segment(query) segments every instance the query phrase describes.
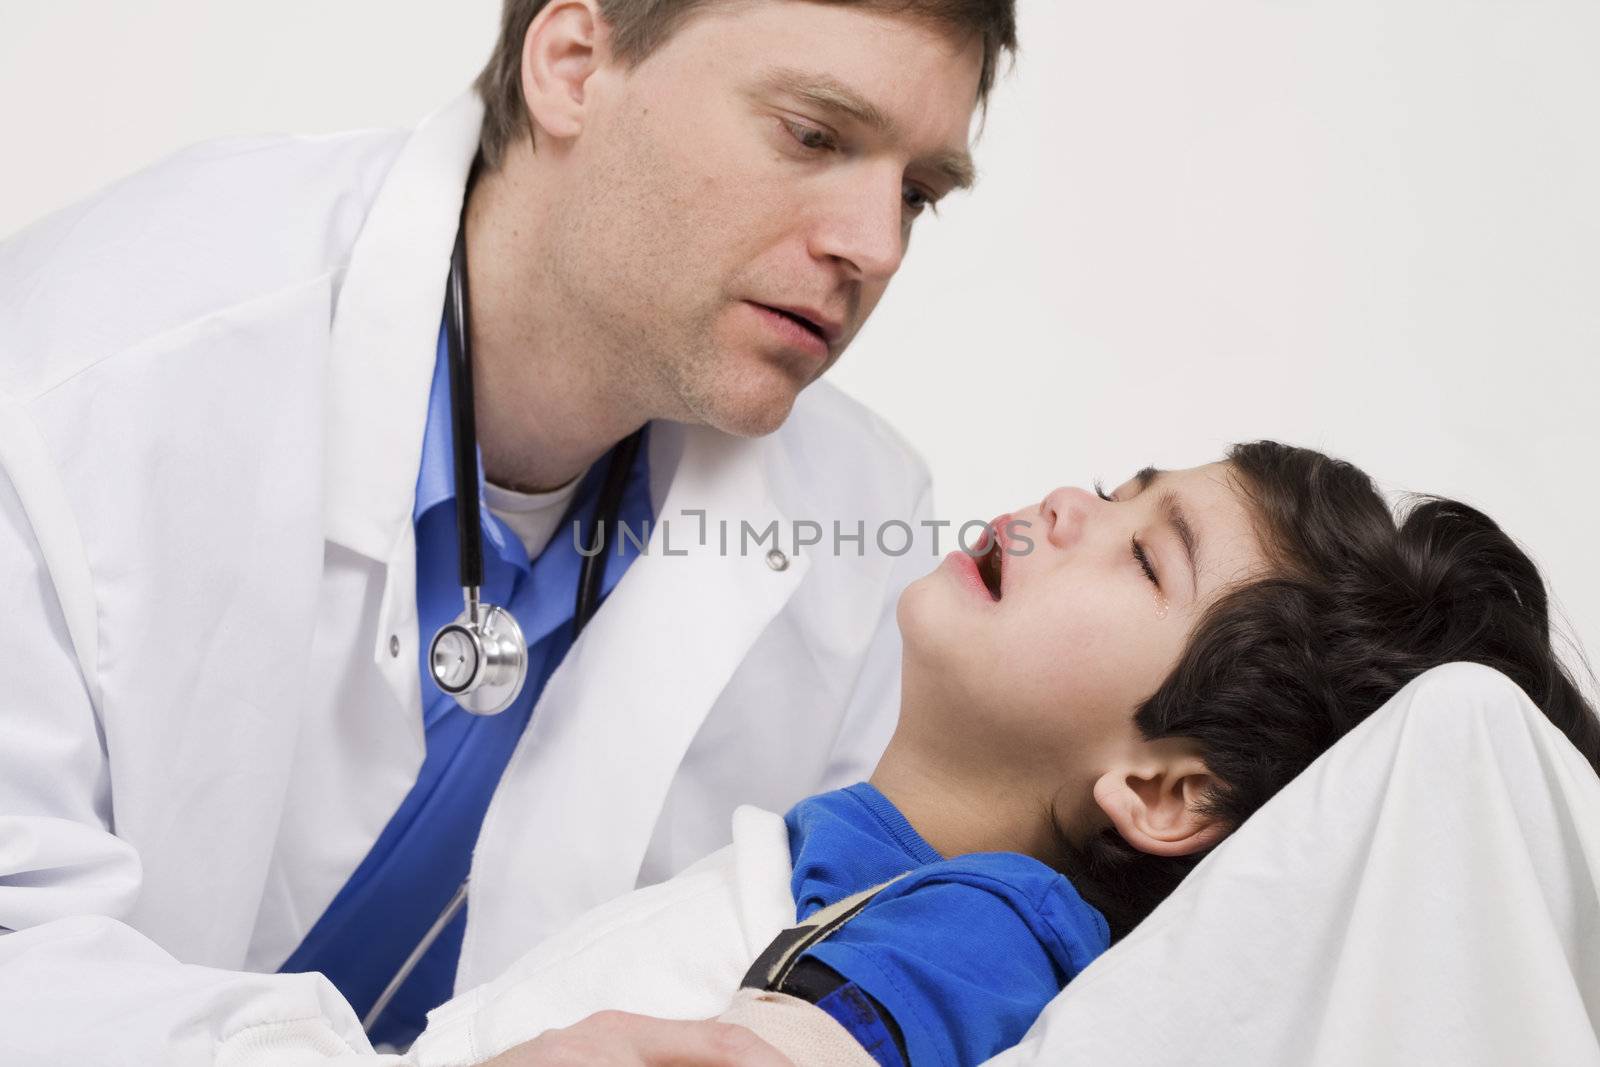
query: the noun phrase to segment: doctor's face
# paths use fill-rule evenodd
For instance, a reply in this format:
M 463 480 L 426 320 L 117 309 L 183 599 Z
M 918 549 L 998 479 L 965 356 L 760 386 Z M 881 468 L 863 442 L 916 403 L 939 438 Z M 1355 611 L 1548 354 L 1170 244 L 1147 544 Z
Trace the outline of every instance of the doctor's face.
M 1088 790 L 1100 769 L 1135 749 L 1140 741 L 1131 716 L 1172 672 L 1204 611 L 1235 583 L 1257 579 L 1267 571 L 1250 510 L 1225 463 L 1178 471 L 1144 471 L 1107 493 L 1068 487 L 1053 489 L 1042 500 L 992 522 L 1005 546 L 976 558 L 957 550 L 933 572 L 909 586 L 897 606 L 905 655 L 903 725 L 962 750 L 965 759 L 1023 779 L 1032 767 L 1042 780 Z
M 631 72 L 613 62 L 590 78 L 591 114 L 569 160 L 580 169 L 582 190 L 559 223 L 554 261 L 574 307 L 583 307 L 587 330 L 633 372 L 662 417 L 707 424 L 742 436 L 768 433 L 783 423 L 798 392 L 832 366 L 874 309 L 903 259 L 914 226 L 966 179 L 968 137 L 982 64 L 982 42 L 956 40 L 938 26 L 855 7 L 791 0 L 711 5 L 691 16 L 669 41 Z

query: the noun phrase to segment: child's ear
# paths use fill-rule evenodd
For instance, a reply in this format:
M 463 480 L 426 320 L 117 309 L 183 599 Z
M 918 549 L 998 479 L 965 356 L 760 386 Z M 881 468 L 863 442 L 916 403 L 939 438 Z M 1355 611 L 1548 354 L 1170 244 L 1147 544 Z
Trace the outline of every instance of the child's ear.
M 1122 838 L 1139 851 L 1158 856 L 1182 856 L 1204 851 L 1222 840 L 1230 828 L 1200 810 L 1200 802 L 1216 782 L 1203 760 L 1178 738 L 1140 744 L 1138 752 L 1102 775 L 1092 789 L 1096 801 Z

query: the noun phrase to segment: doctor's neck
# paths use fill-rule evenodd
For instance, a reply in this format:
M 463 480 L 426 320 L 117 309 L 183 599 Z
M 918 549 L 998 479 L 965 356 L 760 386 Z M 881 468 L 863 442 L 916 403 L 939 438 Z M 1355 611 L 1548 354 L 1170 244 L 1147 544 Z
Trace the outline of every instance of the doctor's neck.
M 486 478 L 497 484 L 522 491 L 549 490 L 566 484 L 654 415 L 642 398 L 649 395 L 637 366 L 621 366 L 612 349 L 586 327 L 581 300 L 562 277 L 564 261 L 555 197 L 539 195 L 532 153 L 512 150 L 499 170 L 482 172 L 469 189 L 465 217 L 476 421 Z

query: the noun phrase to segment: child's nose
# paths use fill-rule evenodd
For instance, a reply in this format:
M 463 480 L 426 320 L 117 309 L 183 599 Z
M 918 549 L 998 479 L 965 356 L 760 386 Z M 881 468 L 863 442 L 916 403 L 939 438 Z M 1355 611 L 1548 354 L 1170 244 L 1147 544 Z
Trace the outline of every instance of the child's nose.
M 1096 509 L 1105 503 L 1094 494 L 1078 487 L 1059 487 L 1048 493 L 1040 504 L 1041 518 L 1045 527 L 1047 539 L 1054 545 L 1061 548 L 1069 547 L 1082 536 L 1084 527 Z

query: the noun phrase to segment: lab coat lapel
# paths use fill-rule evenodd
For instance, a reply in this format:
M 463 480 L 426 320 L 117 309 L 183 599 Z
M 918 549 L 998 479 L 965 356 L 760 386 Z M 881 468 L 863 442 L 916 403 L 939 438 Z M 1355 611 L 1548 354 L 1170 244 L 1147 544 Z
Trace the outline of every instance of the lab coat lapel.
M 486 819 L 474 858 L 468 925 L 457 980 L 459 989 L 493 977 L 536 941 L 590 907 L 632 889 L 669 787 L 691 739 L 752 644 L 787 602 L 809 567 L 806 557 L 785 552 L 782 570 L 769 565 L 766 544 L 740 555 L 740 523 L 760 532 L 776 521 L 781 532 L 791 527 L 770 492 L 764 464 L 769 441 L 742 440 L 702 428 L 659 423 L 652 426 L 650 458 L 653 473 L 681 454 L 645 554 L 636 560 L 548 683 Z M 723 556 L 717 523 L 727 521 L 729 551 Z M 705 510 L 706 543 L 698 543 L 701 526 L 694 509 Z
M 333 351 L 329 367 L 329 432 L 326 468 L 330 491 L 324 518 L 329 539 L 376 559 L 387 560 L 395 544 L 397 529 L 410 518 L 447 276 L 466 178 L 478 141 L 482 106 L 469 93 L 427 118 L 406 142 L 384 182 L 355 245 L 339 294 L 332 329 Z
M 414 570 L 414 534 L 411 516 L 446 281 L 467 175 L 479 141 L 483 105 L 469 92 L 425 119 L 407 140 L 385 178 L 352 251 L 333 316 L 326 427 L 324 534 L 329 540 L 386 565 L 386 581 L 371 655 L 418 745 L 422 744 Z

